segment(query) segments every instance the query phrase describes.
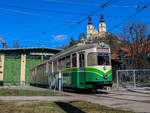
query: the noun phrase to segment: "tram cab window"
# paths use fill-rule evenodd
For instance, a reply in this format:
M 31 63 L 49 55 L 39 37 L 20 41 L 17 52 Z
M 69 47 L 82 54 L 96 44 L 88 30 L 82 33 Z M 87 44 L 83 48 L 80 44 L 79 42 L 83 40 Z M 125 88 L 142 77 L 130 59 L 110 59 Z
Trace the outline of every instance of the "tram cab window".
M 65 63 L 66 65 L 65 61 L 65 57 L 63 58 L 62 58 L 61 62 L 62 66 L 61 64 L 63 70 L 64 68 L 65 70 Z
M 98 65 L 110 65 L 109 60 L 109 54 L 107 53 L 98 53 Z
M 87 62 L 88 66 L 102 65 L 110 65 L 110 59 L 109 61 L 110 56 L 109 58 L 109 53 L 89 53 L 87 57 Z
M 75 53 L 76 54 L 72 54 L 72 67 L 77 67 L 77 54 Z
M 88 66 L 98 65 L 97 64 L 97 57 L 96 59 L 97 53 L 89 53 L 87 57 L 88 60 L 87 61 Z
M 70 68 L 71 63 L 70 60 L 70 56 L 67 56 L 66 59 L 66 68 Z

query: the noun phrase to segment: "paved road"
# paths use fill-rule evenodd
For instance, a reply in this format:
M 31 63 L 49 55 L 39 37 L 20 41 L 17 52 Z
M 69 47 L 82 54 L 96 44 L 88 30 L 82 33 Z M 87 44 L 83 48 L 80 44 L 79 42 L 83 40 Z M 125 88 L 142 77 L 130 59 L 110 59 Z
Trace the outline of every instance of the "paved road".
M 127 110 L 131 110 L 135 112 L 142 113 L 150 113 L 150 94 L 148 93 L 143 93 L 127 91 L 117 91 L 113 92 L 110 92 L 107 94 L 100 93 L 95 95 L 91 94 L 81 94 L 69 93 L 65 93 L 71 95 L 71 96 L 37 96 L 0 96 L 0 100 L 12 101 L 17 100 L 32 100 L 49 101 L 60 101 L 58 100 L 65 101 L 73 101 L 84 100 L 89 101 L 93 103 L 104 105 L 115 108 L 125 109 Z

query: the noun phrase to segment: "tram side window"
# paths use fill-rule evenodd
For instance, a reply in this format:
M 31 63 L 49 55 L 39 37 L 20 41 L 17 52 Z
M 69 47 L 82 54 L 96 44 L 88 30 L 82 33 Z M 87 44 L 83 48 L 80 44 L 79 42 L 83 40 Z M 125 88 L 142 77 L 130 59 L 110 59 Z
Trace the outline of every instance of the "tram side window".
M 43 69 L 43 74 L 45 77 L 46 71 L 46 63 L 42 65 Z
M 76 53 L 72 55 L 72 67 L 77 67 L 77 54 Z
M 61 65 L 62 63 L 62 69 L 65 69 L 65 63 L 66 65 L 65 58 L 66 57 L 62 58 L 61 63 L 62 61 Z
M 107 53 L 98 53 L 98 65 L 109 65 L 110 64 L 109 59 L 109 54 Z
M 57 61 L 54 61 L 53 64 L 53 69 L 55 73 L 57 70 Z
M 87 65 L 90 66 L 97 65 L 97 53 L 89 53 L 87 57 Z
M 58 64 L 58 70 L 61 70 L 62 68 L 62 59 L 59 59 Z
M 79 65 L 80 67 L 84 67 L 85 65 L 85 60 L 84 55 L 85 54 L 81 53 L 79 55 Z
M 53 63 L 49 62 L 49 71 L 51 74 L 52 70 L 52 64 Z
M 66 68 L 70 68 L 71 63 L 70 60 L 70 56 L 67 56 L 66 59 Z

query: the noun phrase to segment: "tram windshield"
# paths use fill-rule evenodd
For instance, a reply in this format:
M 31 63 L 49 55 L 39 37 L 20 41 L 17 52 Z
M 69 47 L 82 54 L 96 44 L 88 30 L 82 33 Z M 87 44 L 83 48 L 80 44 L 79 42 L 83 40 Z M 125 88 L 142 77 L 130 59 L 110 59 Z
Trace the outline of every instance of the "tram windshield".
M 109 58 L 109 54 L 107 53 L 98 53 L 97 57 L 98 57 L 97 61 L 98 59 L 98 65 L 110 65 Z
M 88 55 L 87 62 L 88 66 L 102 65 L 110 65 L 110 58 L 109 53 L 89 53 Z

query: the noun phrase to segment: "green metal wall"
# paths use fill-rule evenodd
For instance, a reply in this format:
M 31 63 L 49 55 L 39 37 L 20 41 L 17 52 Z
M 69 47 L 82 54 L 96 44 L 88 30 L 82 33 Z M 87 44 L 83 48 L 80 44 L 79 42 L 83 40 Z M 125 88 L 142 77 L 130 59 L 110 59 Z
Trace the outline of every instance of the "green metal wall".
M 21 59 L 19 58 L 14 59 L 16 58 L 5 58 L 4 65 L 4 85 L 20 85 L 20 71 Z
M 7 58 L 6 56 L 4 63 L 4 80 L 3 78 L 4 85 L 20 85 L 20 79 L 21 63 L 21 58 L 9 57 Z M 27 58 L 26 60 L 26 64 L 25 79 L 25 84 L 28 85 L 30 84 L 30 72 L 29 74 L 30 69 L 36 65 L 41 63 L 45 61 L 47 60 L 45 60 L 40 58 L 36 59 L 37 58 L 33 59 L 35 58 Z
M 25 76 L 26 74 L 25 79 L 26 80 L 25 84 L 28 85 L 30 84 L 30 72 L 29 72 L 31 68 L 32 68 L 36 65 L 42 63 L 44 61 L 41 59 L 26 59 L 26 72 Z

